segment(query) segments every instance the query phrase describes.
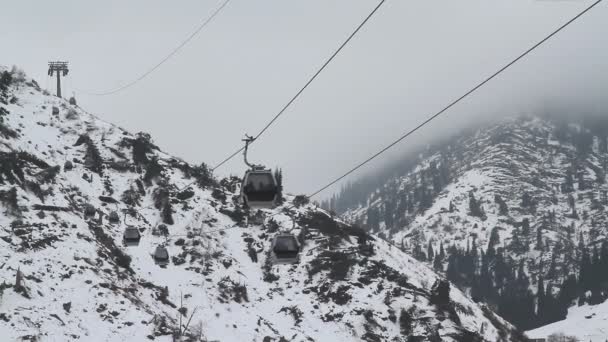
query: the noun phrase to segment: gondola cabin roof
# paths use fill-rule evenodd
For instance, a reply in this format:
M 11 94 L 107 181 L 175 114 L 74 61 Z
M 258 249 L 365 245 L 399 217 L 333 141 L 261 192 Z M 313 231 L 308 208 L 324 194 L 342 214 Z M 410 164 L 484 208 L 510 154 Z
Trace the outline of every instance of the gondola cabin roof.
M 273 243 L 273 250 L 276 252 L 298 252 L 300 248 L 297 239 L 294 235 L 290 234 L 283 234 L 275 237 Z
M 123 241 L 124 245 L 129 246 L 138 246 L 141 238 L 141 235 L 138 229 L 134 227 L 127 227 L 124 232 L 123 235 Z
M 169 255 L 167 250 L 165 247 L 159 246 L 157 246 L 154 255 L 154 259 L 157 260 L 167 260 L 169 259 Z
M 281 234 L 276 236 L 275 236 L 272 242 L 272 256 L 271 261 L 275 264 L 289 264 L 298 263 L 300 259 L 300 246 L 298 241 L 296 237 L 292 234 Z
M 140 233 L 138 229 L 134 227 L 129 227 L 127 228 L 126 228 L 123 235 L 125 239 L 138 239 L 141 237 Z
M 271 208 L 275 206 L 278 194 L 278 187 L 277 182 L 271 170 L 263 169 L 255 169 L 246 171 L 241 188 L 241 196 L 244 204 L 252 208 Z

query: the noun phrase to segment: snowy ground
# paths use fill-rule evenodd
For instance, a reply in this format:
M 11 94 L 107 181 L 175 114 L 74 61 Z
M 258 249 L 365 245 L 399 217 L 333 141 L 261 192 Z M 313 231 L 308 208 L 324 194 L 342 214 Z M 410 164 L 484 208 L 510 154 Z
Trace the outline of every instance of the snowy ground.
M 237 202 L 238 180 L 224 180 L 220 185 L 204 187 L 193 185 L 183 192 L 176 191 L 193 182 L 190 166 L 154 148 L 144 153 L 149 160 L 156 158 L 162 171 L 147 184 L 142 181 L 150 171 L 152 162 L 135 163 L 133 148 L 124 144 L 124 139 L 133 140 L 136 136 L 89 114 L 63 100 L 43 93 L 30 79 L 13 86 L 0 106 L 8 112 L 5 125 L 19 134 L 15 137 L 0 136 L 0 158 L 19 157 L 20 167 L 0 165 L 0 191 L 5 195 L 16 190 L 16 208 L 8 199 L 0 202 L 0 278 L 4 281 L 0 298 L 0 335 L 2 340 L 59 341 L 171 341 L 170 334 L 192 317 L 189 332 L 200 341 L 406 341 L 411 335 L 423 340 L 433 338 L 445 341 L 470 341 L 472 337 L 486 341 L 519 341 L 511 326 L 452 287 L 443 303 L 435 292 L 443 280 L 430 269 L 386 242 L 359 235 L 349 227 L 336 222 L 311 204 L 297 209 L 286 206 L 257 212 L 243 212 Z M 299 265 L 272 265 L 267 263 L 272 237 L 281 231 L 306 232 Z M 155 206 L 156 193 L 167 188 L 170 194 L 159 205 L 170 203 L 174 224 L 167 224 L 168 236 L 161 235 L 163 216 Z M 126 226 L 138 226 L 143 237 L 138 247 L 124 247 L 120 241 Z M 154 263 L 151 254 L 158 245 L 165 245 L 172 259 L 164 269 Z M 139 204 L 128 205 L 122 198 L 128 190 L 140 194 Z M 96 149 L 104 166 L 95 172 L 90 160 Z M 43 176 L 56 165 L 59 173 L 45 180 Z M 112 212 L 121 213 L 118 223 L 109 221 Z M 16 285 L 17 269 L 23 274 L 20 290 Z M 94 216 L 85 215 L 87 204 L 95 208 Z M 121 260 L 122 253 L 132 258 L 128 267 Z M 84 135 L 91 139 L 89 143 L 75 144 Z M 65 161 L 73 162 L 73 169 L 64 168 Z M 26 151 L 28 158 L 14 153 Z
M 608 302 L 603 303 L 595 306 L 586 305 L 573 307 L 569 309 L 567 319 L 526 332 L 526 335 L 531 338 L 545 338 L 554 333 L 564 333 L 567 335 L 576 336 L 581 341 L 588 342 L 604 342 L 608 340 Z

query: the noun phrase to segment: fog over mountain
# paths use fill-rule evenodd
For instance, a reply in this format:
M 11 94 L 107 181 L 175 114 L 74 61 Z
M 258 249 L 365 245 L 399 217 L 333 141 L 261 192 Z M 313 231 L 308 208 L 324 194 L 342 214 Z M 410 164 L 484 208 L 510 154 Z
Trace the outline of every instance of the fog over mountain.
M 0 15 L 0 37 L 3 42 L 3 64 L 19 64 L 43 85 L 52 86 L 54 81 L 46 77 L 46 60 L 69 60 L 71 67 L 63 93 L 75 93 L 82 107 L 128 129 L 149 131 L 167 151 L 193 162 L 216 163 L 239 146 L 243 133 L 254 134 L 283 106 L 377 3 L 368 1 L 308 1 L 304 3 L 288 3 L 277 1 L 231 2 L 219 16 L 180 53 L 139 84 L 111 97 L 86 96 L 85 92 L 112 89 L 132 80 L 165 55 L 191 32 L 198 23 L 221 4 L 217 1 L 181 1 L 179 5 L 158 1 L 107 1 L 100 3 L 76 3 L 62 0 L 51 3 L 12 2 L 4 5 Z M 388 1 L 360 33 L 252 150 L 252 159 L 284 170 L 287 190 L 308 193 L 361 160 L 454 99 L 587 6 L 589 1 L 514 1 L 494 3 L 467 0 L 458 2 Z M 399 147 L 400 151 L 447 134 L 482 119 L 536 111 L 560 101 L 575 107 L 606 108 L 602 94 L 608 81 L 608 48 L 605 42 L 608 7 L 602 3 L 528 57 Z M 221 175 L 242 173 L 245 167 L 237 158 L 217 172 Z M 391 160 L 396 154 L 388 154 L 382 161 Z M 380 160 L 366 170 L 382 164 Z
M 608 307 L 608 2 L 598 0 L 426 1 L 370 0 L 300 1 L 186 0 L 175 2 L 148 0 L 85 2 L 58 0 L 52 2 L 0 1 L 0 336 L 19 341 L 89 340 L 94 341 L 306 341 L 509 342 L 575 340 L 605 342 Z M 263 133 L 249 148 L 247 164 L 239 152 L 246 135 L 256 136 Z M 62 95 L 54 92 L 62 70 Z

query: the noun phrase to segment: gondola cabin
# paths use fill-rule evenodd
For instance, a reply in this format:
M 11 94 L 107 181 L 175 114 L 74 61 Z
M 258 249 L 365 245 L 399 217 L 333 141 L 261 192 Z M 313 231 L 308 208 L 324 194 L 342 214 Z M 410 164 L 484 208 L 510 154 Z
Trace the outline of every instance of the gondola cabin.
M 123 244 L 126 246 L 138 246 L 140 241 L 141 237 L 139 230 L 135 227 L 127 227 L 124 232 L 123 235 Z
M 247 206 L 251 208 L 272 208 L 276 205 L 278 194 L 278 187 L 277 182 L 271 170 L 265 169 L 262 167 L 257 167 L 250 170 L 246 171 L 241 188 L 241 194 L 242 202 Z
M 159 265 L 160 266 L 165 266 L 169 264 L 169 254 L 166 248 L 162 246 L 157 246 L 153 256 L 155 264 Z
M 300 255 L 300 245 L 296 237 L 292 234 L 281 234 L 276 236 L 273 240 L 271 248 L 272 248 L 272 260 L 274 264 L 298 263 Z

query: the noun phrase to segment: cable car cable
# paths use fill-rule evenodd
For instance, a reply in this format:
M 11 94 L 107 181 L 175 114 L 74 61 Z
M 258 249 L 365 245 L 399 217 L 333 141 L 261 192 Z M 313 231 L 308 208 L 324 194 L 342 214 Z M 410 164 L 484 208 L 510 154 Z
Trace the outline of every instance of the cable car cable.
M 100 96 L 104 96 L 113 94 L 117 93 L 134 85 L 148 76 L 156 70 L 175 55 L 196 36 L 225 8 L 231 0 L 225 0 L 210 16 L 203 20 L 201 24 L 183 41 L 159 62 L 135 79 L 130 82 L 123 85 L 117 88 L 110 90 L 102 92 L 90 92 L 79 90 L 84 93 L 89 95 Z
M 340 52 L 354 37 L 387 0 L 381 0 L 378 4 L 338 48 L 324 63 L 317 71 L 304 85 L 282 108 L 266 125 L 258 134 L 253 137 L 251 144 L 255 142 L 263 133 L 267 131 L 272 124 L 277 120 L 304 91 L 331 62 Z M 244 150 L 244 147 L 241 147 L 227 157 L 210 170 L 214 171 L 223 165 Z
M 480 88 L 494 78 L 550 39 L 565 28 L 574 22 L 601 2 L 603 0 L 597 0 L 589 6 L 538 42 L 494 73 L 472 88 L 463 95 L 451 102 L 441 110 L 429 117 L 421 123 L 401 136 L 397 139 L 368 158 L 343 174 L 320 188 L 309 195 L 305 195 L 306 198 L 312 198 L 354 172 L 391 148 L 423 127 Z M 290 206 L 282 208 L 282 210 L 288 210 L 296 207 L 293 203 Z M 244 147 L 232 155 L 234 156 L 244 149 Z M 233 228 L 216 229 L 218 231 Z M 222 165 L 220 163 L 216 168 Z
M 379 156 L 409 136 L 423 127 L 477 90 L 504 71 L 516 63 L 531 52 L 547 41 L 575 21 L 602 1 L 603 0 L 597 0 L 589 6 L 541 40 L 507 64 L 472 88 L 463 95 L 449 103 L 447 106 L 429 117 L 417 126 L 410 130 L 388 145 L 351 169 L 314 192 L 310 195 L 306 196 L 309 198 L 315 196 L 351 174 L 363 166 Z
M 597 0 L 589 6 L 545 37 L 494 73 L 475 86 L 458 98 L 454 100 L 442 109 L 429 117 L 421 123 L 398 138 L 365 160 L 330 182 L 320 188 L 309 195 L 304 195 L 307 199 L 315 196 L 351 174 L 366 164 L 370 162 L 394 146 L 420 129 L 444 113 L 452 107 L 470 95 L 520 60 L 578 19 L 602 1 L 603 0 Z M 292 204 L 283 210 L 288 210 L 296 207 Z

